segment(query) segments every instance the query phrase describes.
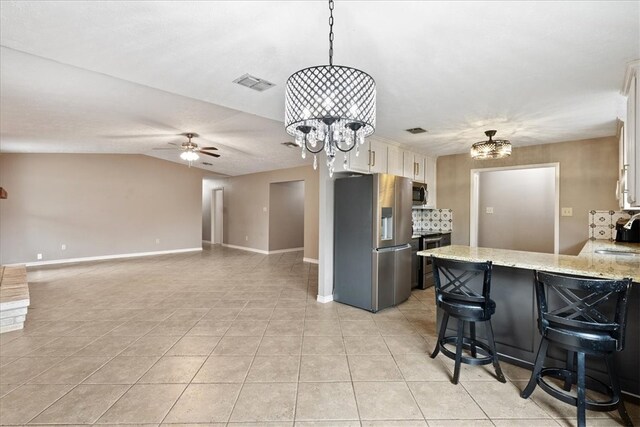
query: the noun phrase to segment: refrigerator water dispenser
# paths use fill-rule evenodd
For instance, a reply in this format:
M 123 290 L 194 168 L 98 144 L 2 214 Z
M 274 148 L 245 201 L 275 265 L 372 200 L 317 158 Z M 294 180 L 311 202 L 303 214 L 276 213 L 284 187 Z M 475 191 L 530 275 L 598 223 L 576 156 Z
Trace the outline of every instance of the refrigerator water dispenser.
M 393 207 L 381 207 L 381 230 L 380 232 L 381 236 L 381 240 L 385 241 L 393 239 Z

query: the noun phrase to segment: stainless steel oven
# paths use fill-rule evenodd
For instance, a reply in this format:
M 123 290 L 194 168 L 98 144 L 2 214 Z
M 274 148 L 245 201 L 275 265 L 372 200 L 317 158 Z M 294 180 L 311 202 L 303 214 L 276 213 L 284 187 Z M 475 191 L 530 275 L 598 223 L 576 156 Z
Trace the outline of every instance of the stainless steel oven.
M 451 243 L 450 233 L 444 233 L 446 234 L 430 235 L 423 236 L 420 243 L 420 250 L 425 250 L 432 249 L 444 246 L 449 246 Z M 425 289 L 434 285 L 433 273 L 433 269 L 431 257 L 422 257 L 421 268 L 422 270 L 419 276 L 418 288 Z

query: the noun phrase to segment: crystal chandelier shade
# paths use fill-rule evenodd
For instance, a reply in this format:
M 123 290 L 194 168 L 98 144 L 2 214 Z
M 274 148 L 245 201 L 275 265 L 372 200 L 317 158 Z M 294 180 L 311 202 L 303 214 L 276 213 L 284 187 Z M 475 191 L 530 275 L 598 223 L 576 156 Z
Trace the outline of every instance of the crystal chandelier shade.
M 325 150 L 330 177 L 333 173 L 335 157 L 339 150 L 345 153 L 355 149 L 359 155 L 358 146 L 364 144 L 364 138 L 374 133 L 376 120 L 376 85 L 374 80 L 369 74 L 354 68 L 343 66 L 334 66 L 332 58 L 333 54 L 333 1 L 329 0 L 330 16 L 330 34 L 329 65 L 309 67 L 298 71 L 290 76 L 286 83 L 285 96 L 285 128 L 288 134 L 295 138 L 295 142 L 301 149 L 302 158 L 306 158 L 307 151 L 314 155 L 314 169 L 317 168 L 317 154 Z M 348 164 L 345 156 L 345 169 Z
M 494 141 L 493 136 L 498 132 L 495 130 L 489 130 L 484 132 L 490 139 L 486 141 L 481 141 L 473 144 L 470 151 L 471 157 L 477 160 L 494 159 L 498 159 L 510 156 L 512 152 L 512 146 L 509 140 L 495 139 Z

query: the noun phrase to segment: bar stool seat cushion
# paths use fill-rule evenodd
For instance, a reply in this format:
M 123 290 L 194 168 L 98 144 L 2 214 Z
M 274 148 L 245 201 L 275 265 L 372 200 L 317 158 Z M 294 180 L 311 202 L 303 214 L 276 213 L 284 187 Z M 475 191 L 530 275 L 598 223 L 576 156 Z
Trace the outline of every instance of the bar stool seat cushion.
M 439 305 L 441 309 L 449 313 L 451 316 L 467 320 L 484 321 L 489 319 L 495 313 L 496 307 L 496 302 L 490 299 L 488 303 L 489 304 L 472 302 L 463 302 L 459 300 L 453 300 L 443 297 L 439 299 Z M 487 309 L 485 311 L 485 304 Z
M 548 339 L 561 346 L 570 350 L 591 351 L 599 353 L 604 352 L 615 352 L 618 345 L 618 340 L 611 336 L 610 332 L 590 331 L 588 332 L 584 331 L 572 330 L 567 328 L 559 329 L 549 326 L 545 331 L 545 335 Z

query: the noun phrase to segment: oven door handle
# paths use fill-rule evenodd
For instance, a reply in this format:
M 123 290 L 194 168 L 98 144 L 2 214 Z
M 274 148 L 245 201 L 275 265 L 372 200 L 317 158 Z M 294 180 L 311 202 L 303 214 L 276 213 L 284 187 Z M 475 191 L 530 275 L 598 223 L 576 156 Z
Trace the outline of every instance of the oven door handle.
M 426 238 L 424 239 L 424 243 L 440 243 L 442 241 L 442 237 L 437 237 L 439 238 Z

